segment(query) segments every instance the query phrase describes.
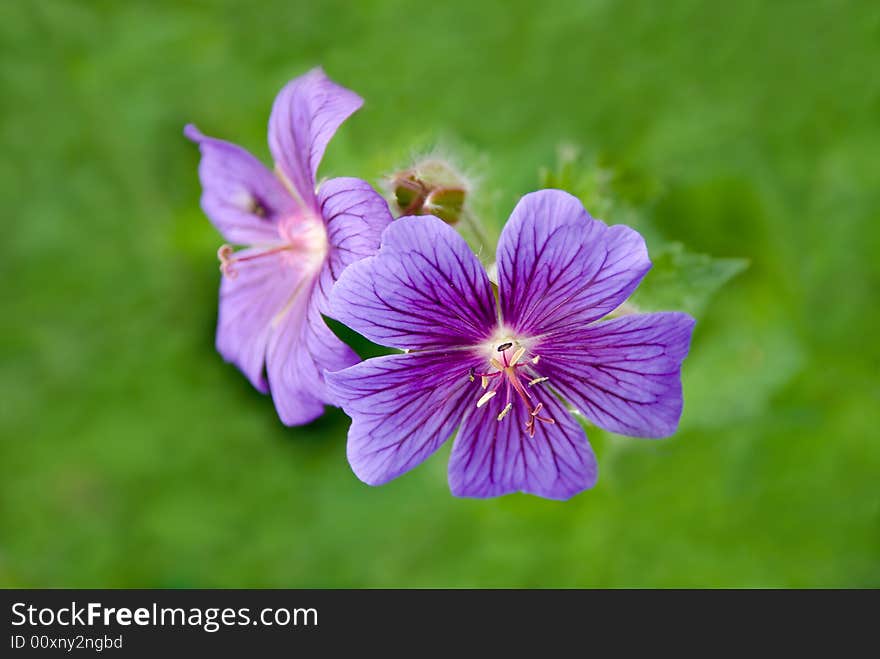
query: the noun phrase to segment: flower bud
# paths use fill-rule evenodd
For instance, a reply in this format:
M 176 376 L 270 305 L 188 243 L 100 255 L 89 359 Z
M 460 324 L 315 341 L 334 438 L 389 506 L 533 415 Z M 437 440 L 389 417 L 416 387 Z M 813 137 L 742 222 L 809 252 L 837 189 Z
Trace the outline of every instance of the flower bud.
M 429 158 L 416 163 L 413 167 L 393 174 L 390 178 L 390 187 L 392 206 L 396 216 L 433 214 L 451 225 L 457 224 L 463 216 L 465 201 L 469 191 L 469 186 L 464 177 L 448 162 L 439 158 Z

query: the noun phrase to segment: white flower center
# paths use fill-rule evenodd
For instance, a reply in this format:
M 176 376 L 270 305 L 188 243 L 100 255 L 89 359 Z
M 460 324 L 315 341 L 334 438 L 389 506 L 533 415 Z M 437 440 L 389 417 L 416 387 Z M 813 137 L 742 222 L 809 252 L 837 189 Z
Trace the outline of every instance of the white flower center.
M 522 401 L 528 413 L 525 428 L 530 437 L 534 437 L 536 420 L 549 424 L 556 423 L 553 419 L 541 414 L 545 404 L 536 400 L 536 394 L 532 394 L 532 388 L 545 382 L 549 379 L 540 375 L 536 368 L 540 360 L 540 355 L 534 354 L 531 348 L 534 343 L 532 339 L 517 337 L 507 328 L 500 327 L 490 339 L 477 347 L 477 353 L 488 361 L 488 369 L 482 373 L 473 372 L 468 375 L 473 381 L 480 380 L 480 386 L 483 391 L 475 405 L 480 409 L 499 393 L 505 394 L 505 402 L 501 412 L 497 414 L 497 420 L 501 421 L 509 414 L 517 400 Z
M 319 273 L 325 262 L 330 248 L 327 232 L 322 219 L 311 213 L 294 215 L 281 219 L 278 223 L 279 242 L 264 246 L 256 246 L 250 253 L 243 255 L 228 244 L 222 245 L 218 251 L 218 257 L 221 262 L 220 270 L 228 277 L 235 278 L 239 268 L 251 262 L 275 255 L 279 257 L 284 265 L 297 269 L 307 276 L 314 276 Z

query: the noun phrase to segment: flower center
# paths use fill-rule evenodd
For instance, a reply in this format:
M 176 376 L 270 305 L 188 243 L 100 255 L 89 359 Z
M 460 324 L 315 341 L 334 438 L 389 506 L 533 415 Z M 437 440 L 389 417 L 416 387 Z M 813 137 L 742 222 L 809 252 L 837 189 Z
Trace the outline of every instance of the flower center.
M 489 352 L 489 369 L 484 373 L 478 373 L 473 370 L 469 374 L 470 381 L 481 378 L 481 388 L 485 390 L 476 403 L 478 408 L 482 407 L 503 390 L 505 397 L 505 406 L 497 416 L 499 422 L 503 420 L 511 410 L 518 396 L 528 411 L 525 428 L 530 437 L 534 437 L 536 420 L 549 424 L 555 424 L 554 419 L 541 414 L 544 408 L 543 403 L 537 401 L 532 388 L 545 382 L 550 378 L 541 376 L 535 368 L 540 360 L 540 355 L 530 353 L 526 346 L 516 339 L 503 337 L 489 342 L 482 347 Z
M 309 214 L 307 215 L 295 215 L 279 220 L 278 227 L 280 242 L 262 247 L 254 247 L 236 252 L 231 245 L 224 244 L 217 251 L 221 272 L 228 277 L 235 278 L 240 267 L 254 261 L 275 255 L 282 255 L 284 265 L 300 268 L 304 273 L 315 274 L 321 269 L 329 251 L 329 243 L 325 226 L 321 219 Z

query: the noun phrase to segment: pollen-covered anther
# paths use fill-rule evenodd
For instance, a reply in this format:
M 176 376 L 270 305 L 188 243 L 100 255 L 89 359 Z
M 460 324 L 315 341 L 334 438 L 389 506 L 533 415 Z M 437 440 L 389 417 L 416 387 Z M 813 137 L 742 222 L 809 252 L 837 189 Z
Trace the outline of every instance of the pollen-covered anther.
M 544 404 L 536 401 L 529 389 L 534 386 L 546 382 L 550 379 L 537 373 L 529 365 L 538 364 L 539 356 L 526 356 L 527 348 L 515 340 L 495 344 L 489 356 L 490 373 L 474 373 L 480 376 L 482 389 L 487 390 L 477 402 L 477 407 L 481 407 L 499 392 L 506 392 L 505 407 L 496 415 L 499 422 L 510 413 L 516 401 L 511 399 L 514 394 L 522 401 L 528 414 L 524 426 L 529 437 L 534 437 L 536 421 L 555 425 L 554 419 L 541 414 L 544 410 Z M 497 379 L 497 383 L 489 390 L 490 382 Z
M 233 279 L 237 276 L 237 272 L 233 268 L 234 257 L 233 259 L 234 249 L 230 244 L 222 244 L 219 249 L 218 247 L 217 256 L 220 262 L 220 271 L 226 276 Z
M 487 402 L 497 394 L 497 391 L 489 391 L 483 394 L 477 402 L 476 406 L 479 408 L 486 404 Z
M 510 361 L 509 366 L 511 367 L 516 366 L 519 361 L 525 353 L 525 347 L 520 347 L 514 354 Z

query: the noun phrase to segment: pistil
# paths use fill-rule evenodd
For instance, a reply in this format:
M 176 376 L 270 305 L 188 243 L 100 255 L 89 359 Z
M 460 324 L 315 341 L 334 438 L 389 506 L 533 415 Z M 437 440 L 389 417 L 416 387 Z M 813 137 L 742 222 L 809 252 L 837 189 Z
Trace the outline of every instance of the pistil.
M 540 361 L 538 356 L 525 360 L 526 348 L 513 341 L 504 341 L 495 348 L 489 361 L 492 372 L 478 373 L 471 369 L 468 374 L 469 381 L 473 382 L 476 376 L 480 377 L 481 388 L 485 391 L 477 401 L 478 408 L 483 406 L 501 391 L 502 385 L 505 389 L 505 405 L 496 418 L 501 422 L 510 412 L 514 403 L 512 392 L 516 393 L 526 407 L 528 413 L 525 428 L 530 437 L 534 437 L 536 420 L 549 424 L 556 423 L 551 417 L 541 415 L 544 405 L 540 402 L 535 403 L 532 395 L 528 389 L 548 381 L 550 379 L 536 373 L 533 367 Z M 496 380 L 495 388 L 489 389 L 489 384 Z M 508 352 L 516 346 L 512 356 L 508 358 Z M 493 356 L 498 352 L 500 356 Z

